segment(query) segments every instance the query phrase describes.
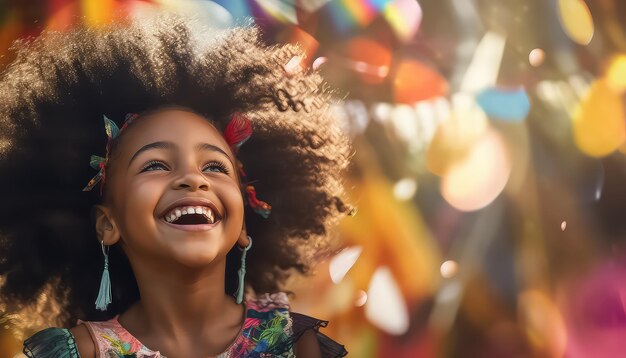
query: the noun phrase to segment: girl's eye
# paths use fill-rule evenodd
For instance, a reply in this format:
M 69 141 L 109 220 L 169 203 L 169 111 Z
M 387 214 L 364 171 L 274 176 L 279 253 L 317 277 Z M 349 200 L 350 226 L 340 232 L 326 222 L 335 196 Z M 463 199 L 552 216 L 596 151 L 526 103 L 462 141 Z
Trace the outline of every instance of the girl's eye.
M 213 161 L 206 164 L 203 169 L 204 172 L 208 171 L 211 172 L 221 172 L 225 174 L 229 174 L 229 171 L 225 164 L 221 162 L 217 161 Z
M 159 161 L 150 161 L 142 168 L 140 172 L 154 171 L 159 170 L 168 170 L 169 168 L 163 163 Z

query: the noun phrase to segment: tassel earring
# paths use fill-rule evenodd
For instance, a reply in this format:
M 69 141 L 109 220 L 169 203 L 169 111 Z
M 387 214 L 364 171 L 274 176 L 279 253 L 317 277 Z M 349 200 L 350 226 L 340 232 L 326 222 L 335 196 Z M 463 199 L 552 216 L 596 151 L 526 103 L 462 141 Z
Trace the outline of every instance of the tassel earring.
M 109 272 L 108 261 L 108 246 L 105 251 L 105 246 L 103 240 L 101 241 L 103 256 L 104 254 L 104 268 L 102 276 L 101 281 L 99 292 L 95 304 L 96 309 L 103 311 L 106 311 L 108 304 L 110 304 L 112 300 L 111 289 L 111 284 Z
M 247 251 L 251 248 L 252 244 L 252 239 L 248 235 L 249 243 L 243 250 L 241 261 L 241 265 L 238 271 L 238 275 L 239 281 L 238 288 L 236 292 L 236 303 L 240 305 L 243 301 L 244 289 L 245 291 L 244 284 L 244 280 L 246 272 L 246 257 Z

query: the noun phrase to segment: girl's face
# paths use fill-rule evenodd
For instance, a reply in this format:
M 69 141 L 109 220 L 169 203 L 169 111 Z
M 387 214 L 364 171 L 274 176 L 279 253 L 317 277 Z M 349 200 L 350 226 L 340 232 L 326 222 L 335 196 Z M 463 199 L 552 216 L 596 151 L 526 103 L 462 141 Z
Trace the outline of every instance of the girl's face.
M 110 218 L 123 243 L 124 250 L 133 264 L 139 259 L 172 260 L 188 267 L 202 267 L 224 258 L 241 235 L 243 222 L 243 201 L 236 171 L 235 160 L 220 132 L 204 118 L 193 113 L 177 109 L 168 109 L 138 119 L 122 135 L 107 175 L 108 198 L 106 206 L 110 211 Z

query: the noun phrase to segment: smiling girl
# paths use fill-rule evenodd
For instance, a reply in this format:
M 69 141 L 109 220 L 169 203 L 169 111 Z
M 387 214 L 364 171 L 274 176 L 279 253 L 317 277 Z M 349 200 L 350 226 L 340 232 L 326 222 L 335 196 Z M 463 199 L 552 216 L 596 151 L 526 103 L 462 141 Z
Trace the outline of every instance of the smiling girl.
M 0 194 L 5 203 L 0 210 L 0 264 L 2 308 L 17 324 L 30 328 L 46 324 L 64 327 L 43 329 L 24 341 L 24 353 L 29 357 L 315 357 L 345 356 L 344 348 L 317 330 L 328 322 L 291 312 L 282 283 L 293 272 L 307 273 L 316 260 L 336 249 L 329 230 L 349 207 L 342 202 L 341 174 L 348 164 L 349 144 L 328 108 L 330 96 L 318 74 L 284 69 L 286 64 L 301 53 L 294 46 L 270 47 L 261 44 L 257 28 L 214 31 L 180 15 L 168 15 L 149 19 L 136 19 L 98 29 L 79 29 L 64 33 L 45 33 L 37 39 L 15 45 L 17 57 L 0 78 L 0 146 L 2 150 Z

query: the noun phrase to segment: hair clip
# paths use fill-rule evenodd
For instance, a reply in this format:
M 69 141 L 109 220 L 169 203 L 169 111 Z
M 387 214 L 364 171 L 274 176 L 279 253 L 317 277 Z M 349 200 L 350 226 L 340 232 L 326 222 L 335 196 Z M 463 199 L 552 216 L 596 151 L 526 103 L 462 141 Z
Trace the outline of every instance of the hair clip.
M 105 128 L 105 131 L 107 135 L 106 155 L 104 158 L 99 156 L 93 155 L 90 158 L 90 166 L 99 172 L 88 182 L 87 186 L 83 188 L 83 191 L 90 191 L 100 182 L 104 183 L 105 177 L 105 169 L 108 162 L 110 143 L 111 141 L 119 136 L 120 130 L 114 122 L 103 115 Z M 102 185 L 101 187 L 101 193 L 102 191 Z
M 237 155 L 239 148 L 252 136 L 252 128 L 250 120 L 240 113 L 236 112 L 233 115 L 230 121 L 224 131 L 224 137 L 227 143 L 230 147 L 233 154 Z M 258 199 L 257 196 L 255 187 L 249 184 L 245 184 L 245 192 L 247 195 L 247 201 L 251 208 L 258 214 L 265 218 L 268 218 L 271 211 L 271 206 L 267 203 Z M 239 171 L 242 177 L 242 183 L 245 183 L 246 179 L 246 175 L 243 169 L 243 164 L 240 162 L 238 163 Z
M 224 137 L 227 143 L 230 147 L 234 154 L 238 154 L 237 153 L 240 147 L 251 137 L 252 133 L 251 121 L 240 113 L 236 112 L 232 117 L 230 121 L 226 127 L 224 131 Z

